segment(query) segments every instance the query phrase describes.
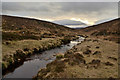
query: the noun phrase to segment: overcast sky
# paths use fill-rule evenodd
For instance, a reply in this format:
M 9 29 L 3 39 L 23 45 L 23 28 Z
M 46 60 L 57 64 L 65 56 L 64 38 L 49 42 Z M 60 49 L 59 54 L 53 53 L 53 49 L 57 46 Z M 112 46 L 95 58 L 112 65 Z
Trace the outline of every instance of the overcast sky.
M 119 2 L 119 0 L 0 0 L 3 2 Z
M 116 2 L 3 2 L 2 5 L 2 11 L 3 9 L 2 13 L 5 14 L 9 15 L 22 16 L 31 17 L 39 19 L 51 21 L 62 20 L 69 20 L 80 21 L 87 24 L 92 25 L 97 21 L 98 22 L 104 20 L 113 19 L 118 17 L 118 3 Z

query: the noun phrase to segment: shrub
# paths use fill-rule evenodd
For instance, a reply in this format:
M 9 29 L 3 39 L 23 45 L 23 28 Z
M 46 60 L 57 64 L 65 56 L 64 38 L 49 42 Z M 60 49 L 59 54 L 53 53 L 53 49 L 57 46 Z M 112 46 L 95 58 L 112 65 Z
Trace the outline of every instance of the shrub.
M 62 72 L 63 72 L 65 67 L 65 64 L 62 62 L 60 62 L 58 61 L 55 66 L 55 72 L 59 72 L 57 73 Z
M 114 64 L 110 62 L 105 62 L 105 65 L 108 66 L 113 66 Z
M 27 34 L 23 35 L 25 34 L 14 33 L 10 32 L 3 32 L 2 35 L 3 40 L 19 40 L 30 39 L 41 40 L 41 37 L 30 34 L 29 35 Z
M 62 54 L 60 54 L 56 56 L 56 59 L 59 59 L 64 58 L 64 55 Z
M 117 61 L 117 58 L 113 57 L 109 57 L 107 58 L 112 59 L 116 61 Z
M 85 54 L 90 54 L 91 52 L 91 50 L 87 49 L 82 53 Z
M 100 64 L 101 61 L 97 59 L 93 59 L 91 63 L 92 64 Z
M 3 70 L 7 68 L 8 66 L 8 62 L 2 62 L 2 68 Z
M 27 48 L 22 49 L 25 51 L 29 51 L 31 49 Z
M 94 55 L 102 53 L 99 51 L 95 51 L 93 54 Z
M 6 44 L 7 45 L 11 44 L 11 42 L 9 41 L 7 41 Z
M 65 44 L 70 42 L 71 38 L 69 37 L 65 37 L 62 39 L 60 40 Z

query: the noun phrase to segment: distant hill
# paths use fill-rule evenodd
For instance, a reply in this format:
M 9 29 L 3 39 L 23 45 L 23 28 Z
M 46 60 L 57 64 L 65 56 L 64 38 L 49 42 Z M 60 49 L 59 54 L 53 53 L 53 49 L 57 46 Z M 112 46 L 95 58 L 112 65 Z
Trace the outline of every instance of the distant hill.
M 75 30 L 64 26 L 62 25 L 60 25 L 53 23 L 41 20 L 34 19 L 30 18 L 18 17 L 14 16 L 2 15 L 2 22 L 3 36 L 3 40 L 21 39 L 38 39 L 42 37 L 54 37 L 58 36 L 58 37 L 71 35 L 72 36 L 76 34 Z
M 62 19 L 64 20 L 57 20 L 52 22 L 63 25 L 87 25 L 85 23 L 78 21 L 71 20 L 67 19 Z
M 96 25 L 99 24 L 110 21 L 115 19 L 117 18 L 107 18 L 109 19 L 104 19 L 96 21 L 95 23 Z
M 119 38 L 120 32 L 120 18 L 116 19 L 106 22 L 96 25 L 91 26 L 84 28 L 80 29 L 81 34 L 85 34 L 93 36 L 102 37 L 105 39 L 113 40 L 114 41 L 118 42 L 118 40 L 120 37 Z

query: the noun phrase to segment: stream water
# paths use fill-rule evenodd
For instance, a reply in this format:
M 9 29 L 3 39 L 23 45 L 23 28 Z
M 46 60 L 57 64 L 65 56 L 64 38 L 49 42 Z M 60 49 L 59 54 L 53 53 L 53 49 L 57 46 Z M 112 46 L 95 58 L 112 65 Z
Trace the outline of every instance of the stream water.
M 24 61 L 24 63 L 20 66 L 15 69 L 14 70 L 14 71 L 7 73 L 9 74 L 4 75 L 4 78 L 31 78 L 37 74 L 40 69 L 46 67 L 46 64 L 50 63 L 51 61 L 55 60 L 55 58 L 57 57 L 53 56 L 59 53 L 64 53 L 68 50 L 71 49 L 71 48 L 79 43 L 82 43 L 80 42 L 84 40 L 84 38 L 83 37 L 79 37 L 79 39 L 78 40 L 70 41 L 71 42 L 65 45 L 61 45 L 61 47 L 59 47 L 49 50 L 45 50 L 47 51 L 42 52 L 39 54 L 32 55 L 32 56 L 26 59 L 26 61 Z

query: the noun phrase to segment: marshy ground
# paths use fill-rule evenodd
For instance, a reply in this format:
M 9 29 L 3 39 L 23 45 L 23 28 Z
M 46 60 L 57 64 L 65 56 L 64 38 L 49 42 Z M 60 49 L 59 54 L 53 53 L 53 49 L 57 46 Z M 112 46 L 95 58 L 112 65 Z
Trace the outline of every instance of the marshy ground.
M 75 39 L 75 37 L 67 39 L 63 37 L 59 37 L 57 38 L 43 38 L 40 40 L 28 40 L 12 41 L 7 41 L 2 43 L 3 47 L 2 51 L 3 49 L 3 53 L 2 57 L 3 55 L 2 61 L 3 59 L 2 66 L 3 68 L 3 72 L 7 72 L 5 71 L 4 70 L 5 70 L 10 67 L 14 64 L 16 64 L 16 66 L 19 62 L 23 62 L 25 59 L 27 57 L 31 55 L 39 53 L 45 50 L 51 49 L 57 47 L 61 46 L 61 45 L 69 42 L 70 40 Z
M 69 43 L 70 40 L 77 39 L 76 35 L 85 35 L 89 37 L 86 37 L 85 41 L 75 46 L 64 54 L 60 54 L 56 56 L 56 60 L 48 64 L 47 64 L 46 68 L 40 70 L 36 76 L 35 77 L 36 79 L 49 78 L 117 78 L 118 76 L 118 48 L 119 40 L 118 42 L 119 36 L 119 23 L 120 25 L 119 19 L 96 25 L 82 29 L 73 29 L 60 25 L 45 21 L 33 19 L 19 17 L 5 16 L 6 15 L 2 16 L 2 65 L 3 73 L 7 71 L 4 71 L 9 68 L 11 70 L 11 66 L 19 64 L 21 62 L 25 62 L 24 61 L 27 56 L 31 56 L 32 54 L 57 47 L 65 43 Z
M 70 50 L 68 51 L 63 55 L 59 55 L 57 59 L 54 61 L 48 64 L 46 68 L 45 69 L 41 69 L 38 73 L 36 77 L 37 79 L 46 78 L 118 78 L 118 43 L 117 43 L 110 41 L 96 38 L 92 37 L 87 37 L 85 41 L 80 44 L 77 45 Z

